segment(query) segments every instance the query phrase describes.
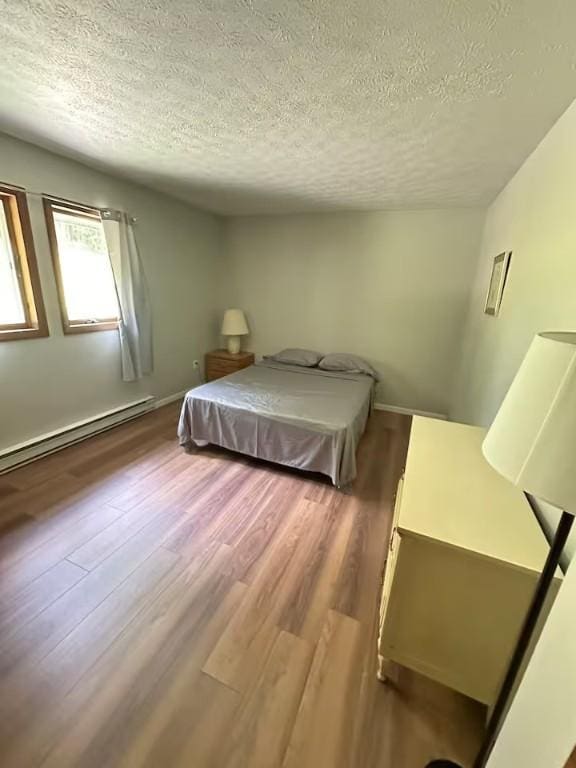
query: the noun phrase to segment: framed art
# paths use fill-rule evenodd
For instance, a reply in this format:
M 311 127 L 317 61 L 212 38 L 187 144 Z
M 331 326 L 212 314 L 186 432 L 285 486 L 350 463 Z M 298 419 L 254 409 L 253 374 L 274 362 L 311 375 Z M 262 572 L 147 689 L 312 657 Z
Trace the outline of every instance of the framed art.
M 503 252 L 494 258 L 489 286 L 484 310 L 485 314 L 494 316 L 498 315 L 508 272 L 512 253 L 510 252 Z

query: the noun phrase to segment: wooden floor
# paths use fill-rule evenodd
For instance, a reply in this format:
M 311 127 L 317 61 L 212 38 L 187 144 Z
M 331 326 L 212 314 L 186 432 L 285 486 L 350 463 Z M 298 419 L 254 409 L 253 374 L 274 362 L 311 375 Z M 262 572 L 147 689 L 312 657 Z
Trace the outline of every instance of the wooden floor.
M 409 424 L 407 417 L 375 413 L 359 450 L 359 477 L 347 495 L 322 480 L 212 449 L 188 456 L 175 443 L 176 407 L 170 406 L 0 477 L 0 675 L 0 761 L 3 768 L 42 766 L 53 768 L 157 767 L 222 768 L 421 768 L 431 757 L 452 757 L 468 765 L 479 735 L 483 710 L 468 700 L 400 668 L 394 684 L 376 681 L 376 640 L 379 590 L 388 537 L 394 489 L 404 460 Z

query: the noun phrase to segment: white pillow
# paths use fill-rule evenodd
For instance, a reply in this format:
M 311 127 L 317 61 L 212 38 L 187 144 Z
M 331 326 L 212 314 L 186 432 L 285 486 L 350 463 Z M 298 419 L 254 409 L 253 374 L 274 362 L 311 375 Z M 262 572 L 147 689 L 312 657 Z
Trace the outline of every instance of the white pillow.
M 306 367 L 313 367 L 317 365 L 322 358 L 322 354 L 314 351 L 296 348 L 287 348 L 274 355 L 264 357 L 264 359 L 287 364 Z
M 323 370 L 348 372 L 353 373 L 361 373 L 371 376 L 375 381 L 379 381 L 379 374 L 365 360 L 355 355 L 347 353 L 333 353 L 323 357 L 319 363 L 318 367 Z

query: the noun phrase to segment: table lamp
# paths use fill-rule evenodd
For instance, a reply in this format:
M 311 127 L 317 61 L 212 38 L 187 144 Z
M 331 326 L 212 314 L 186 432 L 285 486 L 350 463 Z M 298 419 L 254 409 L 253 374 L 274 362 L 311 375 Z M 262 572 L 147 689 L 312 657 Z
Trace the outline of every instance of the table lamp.
M 484 440 L 483 453 L 488 462 L 502 475 L 531 495 L 563 510 L 544 568 L 541 574 L 507 671 L 489 720 L 482 745 L 474 763 L 474 768 L 485 768 L 497 737 L 514 688 L 535 631 L 576 513 L 576 332 L 551 332 L 536 335 Z M 433 760 L 426 768 L 460 768 L 457 763 L 447 760 Z
M 229 353 L 236 354 L 240 353 L 241 341 L 240 337 L 249 333 L 248 327 L 244 313 L 241 309 L 227 309 L 224 314 L 221 331 L 221 334 L 228 337 L 227 344 L 227 349 Z

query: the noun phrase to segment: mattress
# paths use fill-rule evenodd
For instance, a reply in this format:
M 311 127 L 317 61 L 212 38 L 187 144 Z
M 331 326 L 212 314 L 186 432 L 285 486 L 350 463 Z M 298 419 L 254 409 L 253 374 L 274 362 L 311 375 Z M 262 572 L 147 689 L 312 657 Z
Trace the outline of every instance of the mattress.
M 187 394 L 182 407 L 178 429 L 179 444 L 190 447 L 198 447 L 210 443 L 254 457 L 305 470 L 327 474 L 338 488 L 356 477 L 356 449 L 364 430 L 370 409 L 374 382 L 368 375 L 325 371 L 315 368 L 305 368 L 266 361 L 190 390 Z

